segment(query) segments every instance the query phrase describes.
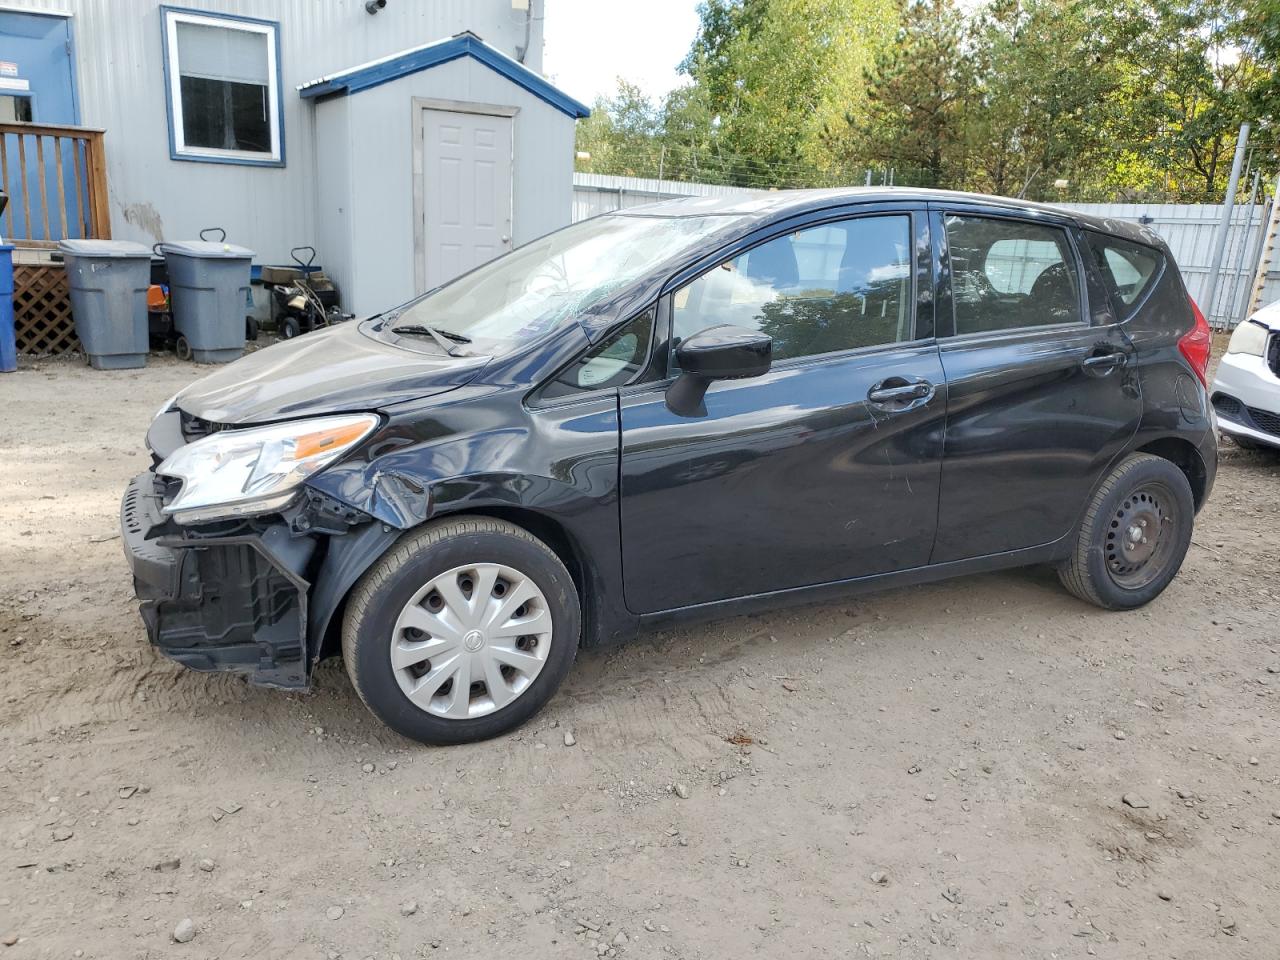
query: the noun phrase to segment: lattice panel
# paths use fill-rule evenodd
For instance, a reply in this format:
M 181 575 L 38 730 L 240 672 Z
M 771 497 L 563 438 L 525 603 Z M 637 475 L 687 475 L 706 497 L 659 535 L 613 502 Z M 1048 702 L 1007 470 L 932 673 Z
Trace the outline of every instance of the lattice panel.
M 14 315 L 17 352 L 30 355 L 51 355 L 81 349 L 73 324 L 66 271 L 62 264 L 14 264 Z

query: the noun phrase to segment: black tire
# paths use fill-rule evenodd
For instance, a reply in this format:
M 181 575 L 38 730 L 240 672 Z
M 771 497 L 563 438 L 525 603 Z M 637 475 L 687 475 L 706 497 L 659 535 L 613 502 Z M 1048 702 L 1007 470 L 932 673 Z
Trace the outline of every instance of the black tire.
M 296 317 L 290 316 L 285 316 L 278 322 L 278 332 L 281 339 L 292 339 L 300 335 L 302 331 L 300 323 Z
M 246 331 L 245 333 L 246 341 L 255 341 L 258 339 L 259 327 L 257 320 L 251 316 L 246 316 Z
M 557 556 L 544 543 L 514 524 L 488 517 L 462 515 L 431 522 L 404 537 L 356 583 L 347 605 L 342 630 L 342 651 L 349 677 L 359 696 L 374 715 L 400 734 L 428 745 L 447 745 L 478 741 L 505 733 L 528 720 L 554 695 L 576 658 L 581 630 L 581 606 L 573 580 Z M 391 641 L 399 614 L 422 586 L 446 571 L 470 563 L 495 563 L 513 567 L 533 581 L 546 598 L 552 623 L 551 646 L 540 672 L 514 700 L 486 715 L 467 719 L 450 719 L 434 715 L 416 705 L 401 688 L 391 662 Z
M 193 357 L 193 350 L 187 338 L 183 335 L 179 334 L 174 341 L 174 352 L 179 359 L 185 361 L 190 361 Z
M 1191 540 L 1195 502 L 1186 476 L 1172 462 L 1152 455 L 1134 454 L 1123 460 L 1098 488 L 1080 526 L 1072 554 L 1057 570 L 1063 586 L 1080 599 L 1108 610 L 1132 609 L 1149 603 L 1167 587 L 1179 570 Z M 1141 540 L 1131 539 L 1130 530 Z M 1159 532 L 1151 538 L 1151 528 Z

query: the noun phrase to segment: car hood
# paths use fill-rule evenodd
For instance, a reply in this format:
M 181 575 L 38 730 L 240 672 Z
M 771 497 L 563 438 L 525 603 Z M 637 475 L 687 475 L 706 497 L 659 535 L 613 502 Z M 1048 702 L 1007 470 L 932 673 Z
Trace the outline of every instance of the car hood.
M 205 376 L 182 391 L 174 401 L 180 409 L 201 419 L 224 424 L 253 424 L 306 416 L 379 408 L 394 403 L 436 395 L 470 382 L 490 360 L 483 356 L 449 357 L 427 341 L 421 352 L 365 335 L 357 322 L 347 322 L 258 350 Z
M 1252 314 L 1249 319 L 1266 326 L 1272 331 L 1280 332 L 1280 299 L 1263 307 Z

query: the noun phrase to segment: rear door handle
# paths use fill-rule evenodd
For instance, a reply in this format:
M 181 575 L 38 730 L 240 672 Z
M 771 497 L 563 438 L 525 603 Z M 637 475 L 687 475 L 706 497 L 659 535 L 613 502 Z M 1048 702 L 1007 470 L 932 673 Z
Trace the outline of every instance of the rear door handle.
M 1084 358 L 1080 363 L 1085 372 L 1106 375 L 1114 369 L 1125 365 L 1127 361 L 1126 355 L 1118 350 L 1101 353 L 1093 354 Z
M 902 378 L 891 378 L 873 386 L 867 394 L 868 399 L 872 404 L 884 405 L 909 403 L 931 397 L 934 391 L 933 385 L 927 381 L 920 380 L 909 383 Z

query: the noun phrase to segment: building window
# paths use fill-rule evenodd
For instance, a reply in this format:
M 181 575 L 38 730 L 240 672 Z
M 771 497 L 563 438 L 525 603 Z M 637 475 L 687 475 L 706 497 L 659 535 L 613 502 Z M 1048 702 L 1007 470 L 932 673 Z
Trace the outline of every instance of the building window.
M 213 15 L 162 7 L 171 153 L 174 159 L 283 166 L 284 159 L 280 101 L 278 24 L 269 21 Z

